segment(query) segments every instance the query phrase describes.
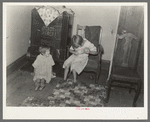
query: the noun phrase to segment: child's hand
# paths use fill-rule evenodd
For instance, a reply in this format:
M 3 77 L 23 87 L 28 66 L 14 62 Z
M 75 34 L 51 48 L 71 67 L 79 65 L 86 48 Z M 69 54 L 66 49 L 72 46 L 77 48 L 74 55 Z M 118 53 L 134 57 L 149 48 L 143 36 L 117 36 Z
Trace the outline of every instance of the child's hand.
M 90 52 L 89 48 L 85 47 L 87 48 L 84 48 L 84 53 L 85 53 L 89 54 Z

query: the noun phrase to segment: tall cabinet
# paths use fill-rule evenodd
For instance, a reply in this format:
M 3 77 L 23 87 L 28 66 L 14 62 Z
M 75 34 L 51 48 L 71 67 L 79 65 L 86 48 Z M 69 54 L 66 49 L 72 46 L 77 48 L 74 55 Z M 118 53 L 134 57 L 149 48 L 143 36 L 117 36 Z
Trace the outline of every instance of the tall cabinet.
M 55 19 L 47 26 L 45 25 L 36 8 L 35 7 L 32 11 L 31 33 L 31 43 L 29 49 L 28 47 L 28 52 L 27 54 L 30 59 L 35 59 L 39 52 L 38 50 L 40 45 L 47 45 L 51 47 L 51 53 L 54 59 L 54 61 L 63 62 L 67 57 L 66 58 L 67 52 L 67 48 L 70 44 L 71 42 L 72 28 L 73 22 L 73 18 L 74 18 L 72 14 L 70 14 L 65 11 L 61 14 Z

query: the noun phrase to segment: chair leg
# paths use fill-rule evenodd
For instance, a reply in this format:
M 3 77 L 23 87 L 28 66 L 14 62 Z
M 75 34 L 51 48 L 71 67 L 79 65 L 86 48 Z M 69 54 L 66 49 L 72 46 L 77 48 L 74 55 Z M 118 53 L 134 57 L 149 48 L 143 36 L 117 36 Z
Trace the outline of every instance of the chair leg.
M 100 71 L 101 67 L 100 70 L 99 68 L 95 76 L 95 83 L 98 84 L 99 79 L 100 75 Z
M 131 106 L 136 107 L 136 103 L 138 98 L 140 94 L 142 82 L 140 81 L 137 86 L 137 88 L 133 102 L 133 105 Z
M 96 73 L 95 76 L 95 84 L 98 84 L 99 76 L 100 75 Z
M 106 97 L 104 101 L 107 103 L 108 103 L 110 94 L 111 88 L 111 84 L 112 80 L 110 78 L 107 84 L 107 88 L 108 87 L 106 91 Z

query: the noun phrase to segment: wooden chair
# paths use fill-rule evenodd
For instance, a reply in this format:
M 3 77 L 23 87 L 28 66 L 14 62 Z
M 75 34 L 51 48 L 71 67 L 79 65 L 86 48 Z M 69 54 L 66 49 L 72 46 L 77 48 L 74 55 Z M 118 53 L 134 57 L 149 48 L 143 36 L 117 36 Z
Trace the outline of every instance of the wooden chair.
M 134 107 L 136 106 L 136 102 L 139 96 L 141 89 L 142 83 L 141 79 L 138 74 L 136 68 L 137 70 L 137 66 L 140 49 L 141 41 L 134 35 L 130 33 L 126 33 L 122 35 L 117 35 L 116 43 L 115 44 L 114 53 L 113 57 L 111 70 L 110 77 L 107 83 L 108 88 L 107 89 L 107 93 L 105 101 L 107 103 L 109 99 L 111 88 L 112 87 L 118 87 L 125 88 L 129 89 L 129 92 L 130 94 L 132 89 L 135 90 L 135 95 L 132 106 Z
M 102 57 L 102 55 L 104 52 L 102 45 L 100 44 L 102 37 L 102 27 L 100 26 L 83 26 L 77 25 L 77 33 L 75 34 L 78 34 L 82 36 L 84 38 L 85 38 L 95 45 L 97 48 L 97 54 L 93 55 L 91 54 L 89 55 L 89 59 L 87 65 L 84 70 L 84 71 L 89 72 L 94 72 L 95 74 L 95 78 L 94 76 L 95 82 L 96 83 L 98 83 L 99 78 L 101 69 Z M 79 31 L 81 31 L 81 34 L 79 34 Z

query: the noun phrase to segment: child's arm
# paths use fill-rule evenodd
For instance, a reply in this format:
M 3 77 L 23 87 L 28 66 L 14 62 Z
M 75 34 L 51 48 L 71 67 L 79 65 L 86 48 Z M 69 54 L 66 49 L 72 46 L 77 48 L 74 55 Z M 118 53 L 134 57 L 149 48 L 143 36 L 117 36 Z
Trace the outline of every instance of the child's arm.
M 88 45 L 89 50 L 89 54 L 97 54 L 97 50 L 93 43 L 89 42 L 89 47 Z
M 54 67 L 55 63 L 51 54 L 50 55 L 50 59 L 52 67 L 53 65 Z
M 87 47 L 85 48 L 84 49 L 84 53 L 89 54 L 97 54 L 97 51 L 89 51 L 91 50 Z
M 93 54 L 97 54 L 97 51 L 91 51 L 88 53 Z
M 69 49 L 69 52 L 73 54 L 78 55 L 79 53 L 77 51 Z
M 89 54 L 90 53 L 90 49 L 87 47 L 85 47 L 83 51 L 84 53 Z
M 97 54 L 97 51 L 90 51 L 89 47 L 88 49 L 87 47 L 84 51 L 85 53 L 90 54 Z
M 34 68 L 37 68 L 41 61 L 40 58 L 39 54 L 36 58 L 36 59 L 32 65 Z

